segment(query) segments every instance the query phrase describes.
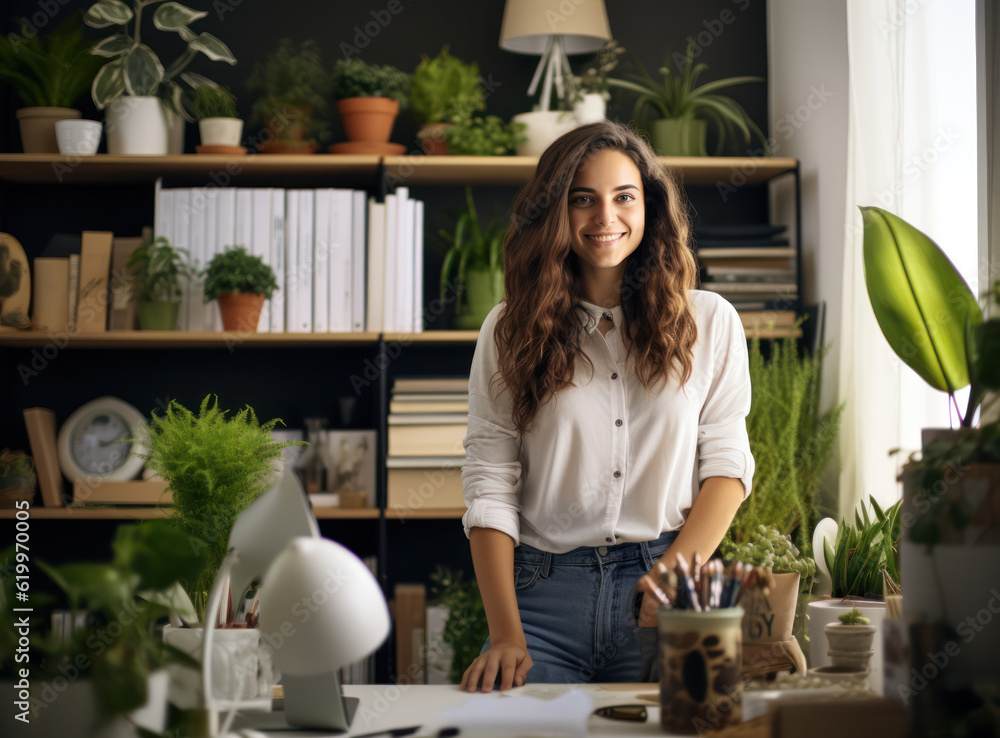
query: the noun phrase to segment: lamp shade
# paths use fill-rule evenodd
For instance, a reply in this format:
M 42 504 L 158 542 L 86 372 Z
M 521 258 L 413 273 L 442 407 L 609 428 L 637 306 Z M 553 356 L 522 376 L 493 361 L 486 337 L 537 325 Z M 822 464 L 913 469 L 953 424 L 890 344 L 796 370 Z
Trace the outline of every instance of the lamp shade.
M 549 39 L 552 35 L 562 35 L 566 54 L 592 53 L 596 51 L 612 38 L 604 0 L 506 0 L 501 29 L 500 46 L 503 50 L 530 55 L 542 55 Z
M 286 675 L 307 676 L 329 673 L 364 657 L 376 650 L 389 634 L 390 622 L 387 604 L 375 577 L 354 553 L 337 543 L 326 539 L 300 537 L 292 540 L 277 557 L 265 573 L 259 592 L 261 639 L 273 649 L 275 666 Z

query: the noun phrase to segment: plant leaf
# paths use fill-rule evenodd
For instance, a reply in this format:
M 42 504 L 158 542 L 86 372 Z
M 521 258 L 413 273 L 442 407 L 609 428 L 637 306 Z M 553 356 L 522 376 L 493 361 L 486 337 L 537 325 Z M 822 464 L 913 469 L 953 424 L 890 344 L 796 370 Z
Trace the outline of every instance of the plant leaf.
M 210 34 L 206 33 L 201 33 L 193 40 L 189 42 L 189 48 L 203 53 L 210 59 L 214 61 L 223 61 L 231 65 L 236 65 L 236 59 L 230 50 L 222 41 Z
M 866 286 L 875 316 L 886 339 L 897 355 L 935 389 L 951 393 L 969 384 L 965 324 L 978 325 L 982 322 L 982 314 L 975 297 L 964 280 L 944 253 L 929 237 L 900 218 L 878 207 L 861 207 L 864 226 L 864 261 Z
M 167 2 L 155 11 L 153 17 L 154 26 L 160 30 L 169 31 L 178 31 L 191 23 L 208 15 L 208 11 L 197 11 L 175 2 Z
M 117 57 L 129 51 L 134 46 L 134 41 L 126 34 L 117 34 L 102 40 L 91 49 L 91 53 L 98 56 L 112 58 Z
M 164 69 L 155 53 L 146 44 L 138 44 L 123 58 L 124 66 L 123 74 L 126 91 L 131 95 L 152 95 L 163 79 Z
M 91 88 L 93 100 L 98 109 L 104 109 L 108 103 L 122 95 L 126 89 L 124 79 L 124 59 L 119 59 L 105 64 L 95 77 Z
M 133 12 L 122 0 L 100 0 L 89 8 L 83 18 L 86 24 L 94 28 L 104 28 L 114 25 L 124 25 L 133 19 Z

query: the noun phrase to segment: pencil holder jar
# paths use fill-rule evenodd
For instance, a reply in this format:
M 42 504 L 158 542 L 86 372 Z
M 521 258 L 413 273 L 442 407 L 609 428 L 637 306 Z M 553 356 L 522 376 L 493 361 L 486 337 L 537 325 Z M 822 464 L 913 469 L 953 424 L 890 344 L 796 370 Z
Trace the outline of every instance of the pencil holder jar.
M 701 734 L 707 729 L 717 729 L 740 722 L 743 684 L 741 678 L 743 609 L 739 606 L 699 612 L 691 610 L 660 610 L 658 614 L 658 638 L 660 653 L 660 683 L 661 725 L 666 732 L 684 734 Z

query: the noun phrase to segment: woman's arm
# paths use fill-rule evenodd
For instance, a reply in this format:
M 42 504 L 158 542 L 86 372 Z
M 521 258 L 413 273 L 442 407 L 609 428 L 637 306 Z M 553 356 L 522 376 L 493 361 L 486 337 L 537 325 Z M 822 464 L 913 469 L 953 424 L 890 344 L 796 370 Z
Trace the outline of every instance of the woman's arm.
M 663 599 L 663 594 L 658 585 L 659 573 L 673 567 L 679 553 L 690 564 L 696 551 L 703 561 L 707 561 L 715 551 L 728 529 L 745 495 L 743 483 L 738 479 L 726 477 L 710 477 L 705 480 L 680 532 L 658 563 L 640 581 L 638 587 L 643 593 L 653 593 L 648 597 L 644 595 L 638 622 L 639 627 L 651 627 L 656 625 L 656 609 Z
M 499 671 L 501 678 L 500 690 L 523 685 L 528 671 L 532 666 L 532 660 L 528 654 L 514 589 L 513 566 L 514 541 L 509 535 L 494 529 L 475 527 L 470 530 L 469 539 L 475 571 L 489 626 L 491 649 L 476 658 L 463 675 L 460 689 L 474 693 L 482 685 L 482 692 L 491 691 Z

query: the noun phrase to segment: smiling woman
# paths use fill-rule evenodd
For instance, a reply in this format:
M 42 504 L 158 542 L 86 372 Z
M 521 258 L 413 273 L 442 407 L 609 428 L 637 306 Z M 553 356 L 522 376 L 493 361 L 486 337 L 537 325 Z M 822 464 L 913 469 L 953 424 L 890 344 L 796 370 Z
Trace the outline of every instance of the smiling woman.
M 662 594 L 645 575 L 658 564 L 713 552 L 750 487 L 754 467 L 744 427 L 751 397 L 745 338 L 737 312 L 718 295 L 694 290 L 696 268 L 689 246 L 689 226 L 680 189 L 658 163 L 648 145 L 620 123 L 605 121 L 577 128 L 556 140 L 542 155 L 532 181 L 519 193 L 504 245 L 506 299 L 488 315 L 481 330 L 469 380 L 469 423 L 462 485 L 468 510 L 464 518 L 491 638 L 463 676 L 462 687 L 469 691 L 534 682 L 640 681 L 642 659 L 638 627 L 650 626 Z

